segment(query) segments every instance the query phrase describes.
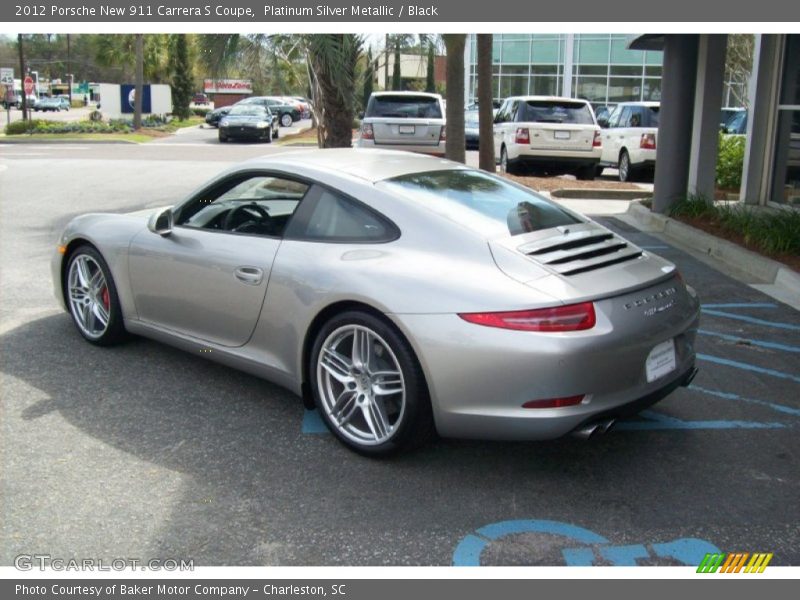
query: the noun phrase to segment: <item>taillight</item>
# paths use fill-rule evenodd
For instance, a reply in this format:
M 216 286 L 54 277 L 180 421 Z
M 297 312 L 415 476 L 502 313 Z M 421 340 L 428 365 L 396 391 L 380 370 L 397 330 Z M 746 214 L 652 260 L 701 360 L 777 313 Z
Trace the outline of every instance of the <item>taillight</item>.
M 601 147 L 602 145 L 601 132 L 599 131 L 595 131 L 594 134 L 593 143 L 593 147 Z
M 459 317 L 468 322 L 489 327 L 525 331 L 548 332 L 565 332 L 591 329 L 596 323 L 596 315 L 592 301 L 577 304 L 548 308 L 506 312 L 472 313 L 460 313 Z
M 361 131 L 361 138 L 367 140 L 374 140 L 374 133 L 372 124 L 366 123 L 362 124 Z
M 532 400 L 524 403 L 521 407 L 528 409 L 537 409 L 558 408 L 577 405 L 581 403 L 586 396 L 584 395 L 577 395 L 575 396 L 547 399 Z
M 530 136 L 529 129 L 525 128 L 516 128 L 515 143 L 520 144 L 530 144 Z
M 641 135 L 640 144 L 640 149 L 649 149 L 653 150 L 656 149 L 656 137 L 654 133 L 645 133 Z

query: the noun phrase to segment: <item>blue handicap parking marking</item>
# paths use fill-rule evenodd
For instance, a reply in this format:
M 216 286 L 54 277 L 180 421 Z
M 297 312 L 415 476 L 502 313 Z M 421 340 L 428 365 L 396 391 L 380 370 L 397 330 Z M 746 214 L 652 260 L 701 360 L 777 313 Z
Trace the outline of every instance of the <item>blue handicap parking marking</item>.
M 766 340 L 748 338 L 702 329 L 700 329 L 696 332 L 700 335 L 715 337 L 738 343 L 744 343 L 750 346 L 755 346 L 768 349 L 793 353 L 800 353 L 800 346 L 796 346 L 774 342 Z
M 697 353 L 697 358 L 702 361 L 705 361 L 730 367 L 783 379 L 788 379 L 800 383 L 800 376 L 795 374 L 787 373 L 773 369 L 765 368 L 741 362 L 701 353 Z
M 643 420 L 629 420 L 619 421 L 615 426 L 615 430 L 628 431 L 671 430 L 729 429 L 766 429 L 785 428 L 785 424 L 777 422 L 765 422 L 734 420 L 696 420 L 686 421 L 651 410 L 646 410 L 638 414 Z
M 699 565 L 706 553 L 719 553 L 719 549 L 709 541 L 696 538 L 680 538 L 666 542 L 614 545 L 606 538 L 592 531 L 573 524 L 548 520 L 514 520 L 495 523 L 480 528 L 460 541 L 454 552 L 452 562 L 453 566 L 480 566 L 482 553 L 489 544 L 496 542 L 501 543 L 506 536 L 535 533 L 555 536 L 569 542 L 577 542 L 578 545 L 561 549 L 561 555 L 566 566 L 592 566 L 598 564 L 611 564 L 615 566 L 636 566 L 641 561 L 651 561 L 659 558 L 694 566 Z
M 797 417 L 800 417 L 800 408 L 796 408 L 777 403 L 762 400 L 743 397 L 738 394 L 705 388 L 692 384 L 688 389 L 727 400 L 733 400 L 768 407 L 775 411 Z
M 302 423 L 302 433 L 307 434 L 322 434 L 329 433 L 329 431 L 319 414 L 316 410 L 305 410 Z

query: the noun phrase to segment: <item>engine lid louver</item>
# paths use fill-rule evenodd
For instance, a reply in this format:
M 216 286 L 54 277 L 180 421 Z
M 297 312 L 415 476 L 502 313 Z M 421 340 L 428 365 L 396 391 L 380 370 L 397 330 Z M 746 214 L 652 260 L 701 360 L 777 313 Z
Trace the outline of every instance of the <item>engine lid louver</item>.
M 520 246 L 518 250 L 537 262 L 562 275 L 568 276 L 595 270 L 636 259 L 643 255 L 642 251 L 609 231 L 600 229 L 590 229 L 562 233 Z

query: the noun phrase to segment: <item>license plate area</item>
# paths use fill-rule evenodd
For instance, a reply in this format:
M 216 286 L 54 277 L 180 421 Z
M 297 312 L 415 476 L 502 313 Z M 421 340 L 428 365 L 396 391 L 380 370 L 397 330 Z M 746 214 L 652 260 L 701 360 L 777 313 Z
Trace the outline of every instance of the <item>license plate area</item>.
M 554 131 L 554 139 L 566 140 L 570 140 L 571 135 L 569 131 L 560 131 L 556 130 L 558 131 Z
M 399 132 L 400 134 L 411 135 L 415 134 L 415 126 L 413 125 L 399 125 Z
M 646 372 L 647 382 L 650 383 L 668 374 L 676 369 L 677 365 L 674 338 L 655 346 L 648 355 L 645 366 Z

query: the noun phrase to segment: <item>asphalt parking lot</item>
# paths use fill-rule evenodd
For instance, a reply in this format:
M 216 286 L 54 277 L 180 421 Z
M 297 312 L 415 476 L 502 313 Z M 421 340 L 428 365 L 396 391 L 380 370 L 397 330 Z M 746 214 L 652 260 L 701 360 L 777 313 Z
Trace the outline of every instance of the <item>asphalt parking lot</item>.
M 121 212 L 173 203 L 233 161 L 282 150 L 273 145 L 216 145 L 190 132 L 168 143 L 142 145 L 0 145 L 0 388 L 2 396 L 2 565 L 10 565 L 18 554 L 46 554 L 64 558 L 193 558 L 196 565 L 430 565 L 697 564 L 705 551 L 773 552 L 772 565 L 800 565 L 800 367 L 800 313 L 717 271 L 658 238 L 638 232 L 615 217 L 598 218 L 638 244 L 677 263 L 687 281 L 698 289 L 705 309 L 697 345 L 699 373 L 690 389 L 681 389 L 640 416 L 589 442 L 571 438 L 545 443 L 497 443 L 439 440 L 415 453 L 382 462 L 357 456 L 335 441 L 293 395 L 266 382 L 143 338 L 106 350 L 84 343 L 52 296 L 48 264 L 58 232 L 72 216 L 94 210 Z

